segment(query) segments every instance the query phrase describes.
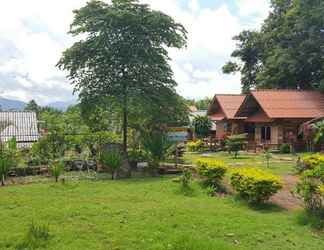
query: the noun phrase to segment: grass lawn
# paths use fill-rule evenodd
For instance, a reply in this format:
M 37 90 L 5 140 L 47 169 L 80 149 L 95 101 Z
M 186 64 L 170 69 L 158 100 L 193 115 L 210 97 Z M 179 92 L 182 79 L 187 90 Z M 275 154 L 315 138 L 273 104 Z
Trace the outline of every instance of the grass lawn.
M 324 248 L 324 235 L 298 222 L 298 212 L 287 211 L 276 207 L 270 207 L 260 210 L 254 209 L 231 196 L 224 198 L 208 197 L 197 183 L 192 184 L 194 191 L 192 197 L 184 196 L 179 190 L 179 184 L 172 182 L 170 177 L 158 177 L 154 178 L 135 179 L 114 181 L 105 180 L 97 181 L 70 181 L 65 184 L 52 182 L 35 184 L 10 186 L 0 189 L 0 219 L 1 223 L 0 240 L 0 249 L 16 249 L 26 236 L 27 231 L 32 221 L 37 224 L 48 224 L 50 237 L 43 249 L 77 250 L 84 249 L 98 250 L 117 249 L 164 249 L 183 250 L 260 249 L 264 250 L 269 249 L 296 249 L 319 250 Z
M 286 154 L 272 154 L 272 158 L 270 160 L 269 169 L 267 166 L 266 160 L 264 154 L 261 153 L 257 154 L 242 152 L 239 155 L 237 159 L 236 159 L 231 155 L 226 152 L 217 152 L 215 153 L 185 153 L 184 159 L 187 163 L 191 163 L 195 162 L 199 158 L 207 157 L 222 160 L 230 166 L 237 167 L 260 167 L 268 170 L 275 174 L 283 175 L 290 174 L 295 174 L 294 168 L 298 157 L 298 155 Z

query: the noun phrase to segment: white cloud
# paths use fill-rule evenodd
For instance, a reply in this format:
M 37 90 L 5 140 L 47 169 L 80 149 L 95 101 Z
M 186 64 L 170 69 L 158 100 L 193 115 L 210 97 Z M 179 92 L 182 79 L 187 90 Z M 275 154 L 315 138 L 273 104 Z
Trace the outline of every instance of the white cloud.
M 71 99 L 72 87 L 64 77 L 64 72 L 59 71 L 55 66 L 63 51 L 74 42 L 71 36 L 66 34 L 73 19 L 72 10 L 83 6 L 87 0 L 30 0 L 26 1 L 18 0 L 9 0 L 1 2 L 0 15 L 0 82 L 0 91 L 2 96 L 28 101 L 33 98 L 42 103 Z M 178 90 L 182 95 L 190 97 L 203 97 L 207 95 L 211 96 L 216 92 L 239 92 L 240 87 L 239 80 L 239 75 L 229 76 L 221 74 L 220 68 L 229 57 L 235 45 L 231 38 L 244 28 L 259 27 L 261 19 L 268 13 L 268 0 L 237 0 L 237 7 L 239 7 L 239 15 L 232 14 L 228 4 L 219 5 L 213 8 L 202 7 L 203 0 L 189 0 L 184 7 L 175 0 L 140 0 L 144 2 L 150 4 L 152 8 L 162 11 L 170 15 L 183 24 L 188 31 L 188 48 L 180 50 L 170 49 L 170 54 L 175 77 L 179 84 Z M 254 20 L 247 25 L 241 18 Z

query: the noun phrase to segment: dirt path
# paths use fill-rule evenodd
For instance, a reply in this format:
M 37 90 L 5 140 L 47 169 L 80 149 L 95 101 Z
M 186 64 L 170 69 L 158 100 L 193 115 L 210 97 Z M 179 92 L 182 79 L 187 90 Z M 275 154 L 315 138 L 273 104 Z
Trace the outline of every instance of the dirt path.
M 290 210 L 294 209 L 299 208 L 302 206 L 302 201 L 293 196 L 291 192 L 294 188 L 299 178 L 296 176 L 288 175 L 284 175 L 286 176 L 282 176 L 283 183 L 283 187 L 282 190 L 275 195 L 270 199 L 270 201 L 286 209 Z

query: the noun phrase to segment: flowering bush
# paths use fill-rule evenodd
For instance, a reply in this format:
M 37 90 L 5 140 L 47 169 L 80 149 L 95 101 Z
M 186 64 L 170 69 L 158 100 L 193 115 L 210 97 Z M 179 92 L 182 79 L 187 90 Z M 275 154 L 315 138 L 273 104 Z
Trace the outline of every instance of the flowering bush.
M 243 168 L 239 169 L 236 169 L 232 171 L 230 180 L 233 187 L 240 195 L 241 197 L 245 199 L 250 203 L 262 203 L 270 198 L 274 194 L 278 192 L 282 187 L 281 181 L 279 177 L 267 172 L 257 168 Z
M 203 150 L 204 146 L 204 144 L 202 140 L 197 140 L 195 141 L 191 141 L 187 143 L 187 147 L 188 151 L 193 152 L 198 152 Z
M 201 159 L 197 161 L 197 170 L 198 174 L 204 178 L 205 182 L 208 186 L 219 187 L 222 179 L 227 171 L 227 167 L 223 161 L 216 160 L 212 159 Z
M 314 169 L 317 166 L 321 164 L 324 164 L 324 155 L 322 154 L 316 153 L 318 154 L 314 154 L 308 155 L 303 157 L 302 162 L 303 160 L 303 168 L 302 170 L 310 169 Z

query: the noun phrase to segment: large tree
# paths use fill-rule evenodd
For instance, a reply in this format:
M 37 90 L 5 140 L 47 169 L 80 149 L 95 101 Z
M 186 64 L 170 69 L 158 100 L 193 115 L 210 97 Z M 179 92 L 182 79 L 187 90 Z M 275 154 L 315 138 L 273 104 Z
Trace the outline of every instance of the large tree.
M 75 91 L 79 92 L 81 101 L 88 99 L 100 101 L 109 98 L 114 105 L 118 105 L 122 115 L 124 151 L 127 151 L 127 133 L 129 113 L 132 109 L 149 107 L 148 111 L 153 106 L 160 107 L 166 105 L 165 100 L 176 96 L 175 88 L 176 83 L 173 79 L 173 73 L 168 63 L 169 59 L 167 49 L 168 47 L 183 48 L 186 44 L 186 29 L 180 24 L 175 22 L 171 17 L 160 12 L 150 9 L 148 5 L 140 4 L 134 0 L 113 0 L 110 5 L 101 1 L 89 1 L 85 7 L 74 11 L 75 16 L 70 31 L 72 35 L 84 38 L 65 51 L 58 65 L 61 69 L 69 71 L 69 78 L 75 86 Z
M 324 52 L 324 1 L 318 0 L 271 0 L 272 9 L 268 17 L 264 22 L 260 31 L 244 31 L 234 38 L 237 42 L 237 48 L 233 51 L 232 56 L 235 60 L 227 63 L 223 68 L 223 73 L 233 73 L 239 71 L 243 77 L 241 79 L 243 91 L 247 91 L 251 88 L 290 88 L 313 89 L 324 85 L 324 60 L 323 56 Z

